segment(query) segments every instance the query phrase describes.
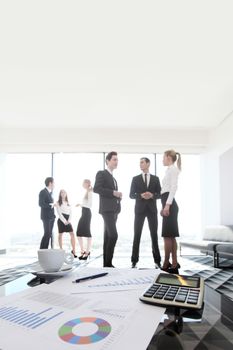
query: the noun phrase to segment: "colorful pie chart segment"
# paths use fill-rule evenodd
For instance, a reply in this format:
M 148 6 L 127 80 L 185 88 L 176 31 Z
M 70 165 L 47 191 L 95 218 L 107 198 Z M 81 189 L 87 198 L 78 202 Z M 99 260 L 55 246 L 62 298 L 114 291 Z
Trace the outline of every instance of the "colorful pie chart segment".
M 111 325 L 105 320 L 99 318 L 91 317 L 81 317 L 83 318 L 79 318 L 71 320 L 67 322 L 61 326 L 58 332 L 59 337 L 64 341 L 68 343 L 81 345 L 94 343 L 100 341 L 105 338 L 110 334 L 111 330 Z M 96 332 L 95 333 L 84 336 L 76 334 L 73 332 L 73 328 L 83 323 L 90 323 L 95 324 L 98 328 Z M 78 327 L 76 328 L 77 332 L 78 334 Z

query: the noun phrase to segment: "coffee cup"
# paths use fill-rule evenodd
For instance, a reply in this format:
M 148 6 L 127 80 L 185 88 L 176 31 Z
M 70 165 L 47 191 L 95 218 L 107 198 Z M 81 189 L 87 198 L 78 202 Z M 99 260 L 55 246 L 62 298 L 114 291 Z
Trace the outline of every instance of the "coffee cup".
M 72 263 L 74 259 L 73 255 L 71 253 L 67 253 L 62 249 L 39 249 L 38 252 L 38 260 L 41 267 L 45 272 L 55 272 L 59 271 L 63 264 L 63 263 L 72 264 Z

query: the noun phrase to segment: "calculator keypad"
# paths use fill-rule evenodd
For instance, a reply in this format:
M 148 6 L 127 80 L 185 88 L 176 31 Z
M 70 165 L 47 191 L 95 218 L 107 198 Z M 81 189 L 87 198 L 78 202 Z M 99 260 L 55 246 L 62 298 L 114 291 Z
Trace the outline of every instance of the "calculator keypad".
M 191 305 L 195 305 L 198 304 L 199 294 L 199 290 L 189 289 L 191 288 L 179 287 L 172 286 L 157 284 L 155 283 L 145 292 L 143 296 L 149 298 L 157 299 L 158 300 L 162 300 L 162 299 L 168 302 L 173 302 L 173 301 L 181 303 L 186 303 Z

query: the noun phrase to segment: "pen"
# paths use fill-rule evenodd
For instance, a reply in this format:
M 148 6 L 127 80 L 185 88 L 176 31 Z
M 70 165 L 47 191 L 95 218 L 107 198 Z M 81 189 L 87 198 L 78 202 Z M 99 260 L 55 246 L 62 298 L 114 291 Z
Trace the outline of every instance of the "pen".
M 90 280 L 97 278 L 102 277 L 108 274 L 108 272 L 103 272 L 105 273 L 102 273 L 94 275 L 88 276 L 82 278 L 76 279 L 75 281 L 71 281 L 74 283 L 78 283 L 83 281 Z

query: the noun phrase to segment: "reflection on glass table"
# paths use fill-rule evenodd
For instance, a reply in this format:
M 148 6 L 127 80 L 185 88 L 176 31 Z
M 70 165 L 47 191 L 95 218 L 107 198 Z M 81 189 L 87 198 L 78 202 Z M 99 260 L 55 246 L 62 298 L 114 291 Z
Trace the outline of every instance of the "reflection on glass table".
M 170 308 L 166 310 L 166 313 L 155 331 L 147 350 L 158 350 L 162 349 L 169 350 L 183 349 L 192 350 L 204 350 L 215 349 L 233 350 L 233 300 L 205 285 L 205 290 L 204 307 L 200 310 L 189 310 Z M 36 277 L 31 274 L 28 274 L 0 287 L 0 296 L 12 294 L 42 283 L 50 283 L 54 280 L 51 279 L 47 281 Z M 157 306 L 151 305 L 152 309 Z
M 216 349 L 233 350 L 233 315 L 231 310 L 233 310 L 233 300 L 225 296 L 206 286 L 205 301 L 202 310 L 187 310 L 176 308 L 168 308 L 155 333 L 151 340 L 147 350 L 159 350 L 164 349 L 181 350 L 203 350 Z
M 1 286 L 0 287 L 0 296 L 7 296 L 24 290 L 41 284 L 44 283 L 48 284 L 61 277 L 52 278 L 48 278 L 48 279 L 36 277 L 33 274 L 29 273 L 17 279 L 16 279 Z

